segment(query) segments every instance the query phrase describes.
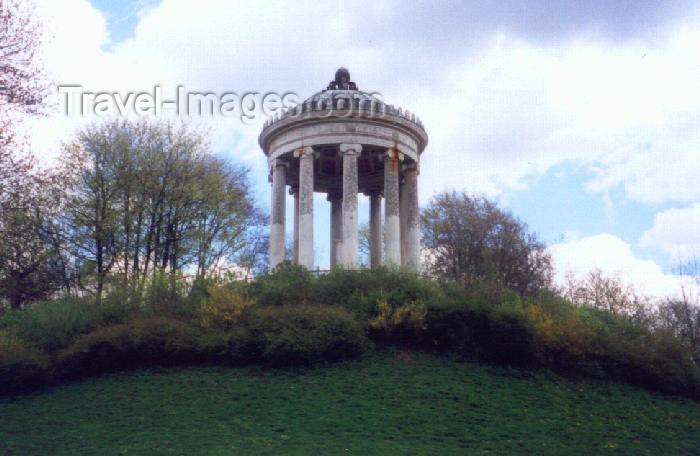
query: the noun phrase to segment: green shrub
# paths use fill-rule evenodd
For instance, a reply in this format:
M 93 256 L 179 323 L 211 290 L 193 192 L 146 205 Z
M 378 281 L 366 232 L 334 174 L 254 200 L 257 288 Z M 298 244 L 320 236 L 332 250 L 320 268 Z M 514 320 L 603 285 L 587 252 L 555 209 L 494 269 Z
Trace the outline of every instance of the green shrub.
M 142 305 L 138 290 L 138 284 L 136 280 L 125 284 L 123 276 L 115 277 L 108 276 L 100 302 L 100 306 L 110 309 L 118 310 L 126 314 L 137 312 Z M 123 319 L 118 322 L 123 322 Z
M 443 351 L 456 352 L 467 358 L 517 366 L 531 365 L 536 362 L 534 340 L 534 330 L 528 320 L 524 310 L 519 303 L 506 303 L 494 308 L 482 302 L 462 301 L 445 305 L 428 307 L 424 321 L 425 327 L 421 341 L 425 347 Z
M 249 360 L 259 360 L 266 364 L 275 366 L 308 365 L 324 361 L 332 361 L 359 356 L 366 348 L 368 343 L 363 326 L 345 309 L 307 305 L 300 306 L 252 307 L 243 314 L 242 325 L 248 332 L 245 339 L 238 342 L 244 349 Z
M 47 381 L 47 372 L 50 358 L 40 350 L 30 346 L 13 331 L 4 329 L 0 331 L 0 395 L 26 391 L 43 384 Z
M 700 393 L 700 374 L 687 349 L 672 335 L 653 331 L 628 317 L 602 310 L 575 306 L 564 300 L 550 296 L 541 296 L 527 303 L 525 313 L 534 331 L 533 337 L 534 351 L 540 363 L 558 372 L 621 381 L 662 392 L 697 398 Z
M 488 315 L 487 334 L 484 351 L 488 360 L 499 363 L 516 366 L 526 366 L 535 363 L 534 329 L 527 318 L 523 308 L 518 305 L 511 305 L 494 308 Z
M 404 344 L 416 344 L 425 329 L 425 318 L 427 311 L 424 305 L 419 302 L 413 302 L 393 309 L 383 295 L 377 302 L 378 314 L 371 318 L 368 323 L 370 333 L 374 338 Z
M 90 298 L 66 298 L 0 314 L 0 390 L 12 391 L 45 383 L 53 366 L 58 378 L 74 378 L 103 372 L 155 365 L 210 362 L 232 365 L 255 363 L 276 366 L 305 365 L 359 356 L 368 346 L 367 331 L 380 344 L 407 344 L 443 352 L 457 353 L 467 358 L 517 366 L 545 366 L 559 373 L 623 381 L 658 391 L 700 398 L 700 372 L 689 351 L 673 334 L 653 330 L 627 317 L 573 304 L 547 291 L 525 299 L 493 283 L 478 280 L 463 284 L 433 281 L 410 274 L 383 269 L 358 271 L 336 270 L 317 279 L 304 269 L 286 263 L 274 272 L 251 283 L 227 280 L 202 280 L 186 294 L 184 282 L 176 276 L 156 276 L 135 299 L 136 288 L 120 291 L 119 284 L 113 284 L 99 306 Z
M 75 343 L 60 352 L 55 363 L 59 378 L 76 378 L 101 373 L 154 365 L 170 365 L 200 361 L 199 339 L 200 333 L 196 328 L 180 321 L 166 318 L 147 318 L 131 321 L 126 324 L 113 325 L 100 328 L 77 339 Z
M 142 292 L 141 311 L 144 315 L 153 316 L 169 316 L 183 318 L 188 318 L 197 317 L 198 303 L 186 298 L 190 285 L 184 280 L 180 274 L 164 273 L 158 273 L 149 277 Z
M 525 314 L 533 330 L 533 341 L 535 354 L 541 364 L 557 369 L 570 369 L 575 366 L 596 376 L 601 376 L 599 366 L 591 358 L 593 334 L 593 327 L 585 318 L 585 312 L 565 302 L 561 302 L 554 306 L 539 301 L 535 302 L 530 301 L 525 309 Z
M 700 369 L 693 359 L 690 350 L 671 334 L 661 332 L 653 335 L 651 360 L 645 365 L 649 366 L 647 375 L 642 375 L 643 382 L 641 386 L 667 393 L 689 396 L 696 399 L 700 399 Z
M 126 318 L 126 309 L 118 307 L 96 305 L 92 299 L 68 297 L 57 300 L 38 303 L 26 309 L 8 312 L 0 321 L 0 327 L 10 327 L 14 329 L 19 337 L 47 351 L 52 352 L 66 346 L 81 334 L 86 333 L 104 324 L 122 321 Z
M 370 318 L 378 313 L 377 302 L 384 298 L 391 308 L 401 307 L 413 302 L 419 302 L 426 303 L 436 299 L 441 293 L 435 283 L 411 273 L 389 270 L 384 268 L 370 270 L 352 271 L 341 269 L 335 269 L 329 273 L 318 278 L 315 287 L 315 298 L 318 303 L 335 306 L 340 306 L 363 319 Z
M 196 277 L 189 290 L 185 299 L 195 305 L 199 305 L 209 296 L 208 291 L 210 287 L 219 286 L 223 284 L 223 281 L 217 277 L 210 277 Z
M 443 352 L 455 352 L 469 359 L 479 359 L 483 357 L 483 345 L 488 329 L 488 314 L 487 309 L 477 306 L 442 305 L 428 307 L 425 319 L 425 330 L 421 341 L 425 347 Z
M 596 371 L 583 373 L 590 374 L 602 373 L 605 378 L 622 381 L 646 388 L 666 393 L 682 395 L 696 399 L 700 399 L 700 368 L 693 362 L 691 352 L 673 335 L 662 332 L 653 333 L 646 328 L 638 326 L 620 316 L 620 320 L 613 325 L 596 329 L 593 340 L 592 348 L 589 358 L 594 358 Z M 590 368 L 593 363 L 585 363 L 576 367 Z
M 250 293 L 251 297 L 255 298 L 259 304 L 264 305 L 282 306 L 288 304 L 307 304 L 313 302 L 314 280 L 308 270 L 303 267 L 292 264 L 288 262 L 283 262 L 271 273 L 264 275 L 256 280 L 250 287 Z
M 55 372 L 59 378 L 75 378 L 139 367 L 210 362 L 238 365 L 244 363 L 258 363 L 276 366 L 307 365 L 319 362 L 350 358 L 360 355 L 368 344 L 363 328 L 352 315 L 342 309 L 303 305 L 303 306 L 250 307 L 242 313 L 240 323 L 228 331 L 198 329 L 181 321 L 165 318 L 151 318 L 135 320 L 128 323 L 102 327 L 77 339 L 75 343 L 58 353 Z
M 262 341 L 256 340 L 250 335 L 250 331 L 246 328 L 238 326 L 228 331 L 204 331 L 201 335 L 198 340 L 197 350 L 201 361 L 232 366 L 262 362 L 259 357 L 265 347 Z
M 206 292 L 207 288 L 221 283 L 221 279 L 201 278 L 192 283 L 185 280 L 181 273 L 174 273 L 159 271 L 150 275 L 141 281 L 137 280 L 125 283 L 122 277 L 114 277 L 110 279 L 101 301 L 101 306 L 115 308 L 130 316 L 168 316 L 181 319 L 196 318 L 202 301 L 207 296 Z
M 461 300 L 469 303 L 473 306 L 497 307 L 507 302 L 511 302 L 520 298 L 518 294 L 498 283 L 487 278 L 475 278 L 468 281 L 461 290 L 458 288 L 451 291 L 453 295 L 456 294 Z M 446 287 L 447 283 L 442 283 L 442 287 Z
M 203 300 L 200 309 L 200 317 L 203 326 L 229 330 L 238 322 L 243 311 L 255 303 L 253 299 L 249 298 L 225 285 L 209 286 L 208 293 L 208 297 Z

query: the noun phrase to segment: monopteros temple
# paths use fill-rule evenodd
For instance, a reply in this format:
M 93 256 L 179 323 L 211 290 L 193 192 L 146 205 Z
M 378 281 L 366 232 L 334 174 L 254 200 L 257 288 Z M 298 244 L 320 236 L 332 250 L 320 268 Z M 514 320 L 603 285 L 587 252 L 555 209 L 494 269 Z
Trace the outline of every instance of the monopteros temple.
M 358 262 L 358 192 L 370 198 L 370 266 L 376 267 L 384 263 L 391 267 L 403 267 L 418 271 L 420 264 L 418 178 L 421 155 L 427 144 L 428 138 L 421 121 L 412 113 L 385 103 L 379 96 L 359 90 L 346 69 L 340 68 L 326 90 L 321 91 L 294 108 L 267 121 L 259 137 L 259 143 L 268 159 L 272 189 L 270 229 L 270 269 L 285 260 L 285 200 L 288 193 L 294 198 L 294 243 L 291 261 L 311 269 L 314 261 L 313 216 L 313 192 L 326 193 L 331 206 L 330 235 L 331 267 L 357 268 Z M 382 221 L 382 198 L 384 202 L 384 216 Z

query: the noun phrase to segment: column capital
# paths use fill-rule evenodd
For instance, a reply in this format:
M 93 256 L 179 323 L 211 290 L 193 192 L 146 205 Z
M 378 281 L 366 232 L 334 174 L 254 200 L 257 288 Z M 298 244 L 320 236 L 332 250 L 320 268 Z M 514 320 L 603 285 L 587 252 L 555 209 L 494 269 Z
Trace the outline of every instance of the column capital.
M 399 161 L 403 161 L 404 159 L 404 154 L 397 149 L 392 147 L 393 148 L 388 148 L 384 154 L 384 158 L 385 160 L 390 159 L 398 159 Z
M 377 187 L 373 187 L 366 189 L 363 193 L 364 195 L 370 197 L 375 196 L 379 196 L 381 197 L 383 193 L 381 187 L 379 186 L 375 186 Z
M 303 158 L 313 158 L 314 154 L 313 148 L 310 146 L 303 146 L 301 147 L 300 147 L 294 151 L 294 157 Z
M 284 167 L 289 168 L 290 165 L 288 161 L 280 159 L 281 158 L 275 158 L 269 161 L 270 169 L 273 170 L 277 167 Z
M 362 145 L 355 143 L 340 143 L 339 146 L 339 150 L 341 154 L 346 155 L 359 155 L 362 150 Z
M 402 166 L 402 170 L 405 171 L 414 171 L 418 174 L 420 173 L 419 166 L 416 162 L 407 162 L 409 163 L 404 163 Z
M 273 175 L 275 171 L 278 167 L 283 168 L 288 171 L 290 164 L 286 161 L 280 159 L 280 158 L 277 158 L 269 160 L 269 165 L 268 182 L 273 183 Z

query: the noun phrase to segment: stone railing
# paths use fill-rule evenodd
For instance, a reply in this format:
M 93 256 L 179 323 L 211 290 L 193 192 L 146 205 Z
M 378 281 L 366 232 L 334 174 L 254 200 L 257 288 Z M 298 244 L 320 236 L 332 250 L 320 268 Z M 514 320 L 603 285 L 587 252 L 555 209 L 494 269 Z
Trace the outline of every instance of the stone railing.
M 282 120 L 295 117 L 302 118 L 306 116 L 317 115 L 324 113 L 321 117 L 329 116 L 340 117 L 365 117 L 367 118 L 396 117 L 404 119 L 416 125 L 424 130 L 423 123 L 419 117 L 405 109 L 384 103 L 377 100 L 363 99 L 344 97 L 331 97 L 318 99 L 314 101 L 307 101 L 292 108 L 283 111 L 265 121 L 263 131 Z

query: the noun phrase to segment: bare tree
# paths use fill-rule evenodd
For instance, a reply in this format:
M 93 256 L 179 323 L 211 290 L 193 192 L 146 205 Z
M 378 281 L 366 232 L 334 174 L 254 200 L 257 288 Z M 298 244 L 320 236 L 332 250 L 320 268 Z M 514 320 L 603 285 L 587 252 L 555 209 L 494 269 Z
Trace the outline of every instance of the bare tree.
M 42 36 L 42 28 L 32 14 L 32 4 L 18 0 L 0 0 L 0 149 L 18 148 L 15 132 L 15 125 L 24 115 L 41 113 L 45 107 L 44 101 L 48 91 L 48 86 L 41 62 L 37 56 Z
M 64 257 L 59 253 L 62 239 L 55 223 L 55 214 L 59 204 L 60 196 L 55 185 L 55 176 L 39 169 L 24 143 L 16 137 L 16 125 L 26 116 L 42 113 L 48 86 L 37 55 L 43 30 L 32 14 L 32 4 L 16 0 L 0 0 L 0 294 L 15 308 L 28 301 L 46 296 L 62 282 L 60 271 L 65 269 Z
M 700 364 L 700 262 L 696 259 L 677 267 L 677 271 L 682 280 L 680 293 L 677 297 L 667 299 L 659 305 L 657 320 L 659 326 L 674 333 L 692 352 L 696 363 Z
M 62 194 L 57 175 L 38 168 L 31 155 L 14 153 L 7 149 L 0 148 L 0 298 L 5 298 L 14 309 L 30 301 L 46 297 L 55 291 L 68 285 L 69 270 L 68 261 L 63 250 L 63 239 L 57 223 L 57 216 L 61 206 Z
M 45 82 L 45 75 L 37 57 L 39 46 L 42 36 L 42 29 L 32 13 L 32 7 L 30 3 L 17 0 L 0 0 L 0 100 L 3 100 L 6 109 L 11 108 L 25 112 L 34 113 L 41 109 L 48 87 Z
M 592 269 L 584 277 L 578 278 L 571 272 L 567 273 L 566 282 L 560 292 L 564 297 L 575 304 L 586 306 L 634 318 L 640 322 L 647 322 L 650 315 L 652 304 L 651 298 L 644 296 L 637 291 L 633 285 L 624 282 L 619 275 L 607 275 L 600 269 Z

